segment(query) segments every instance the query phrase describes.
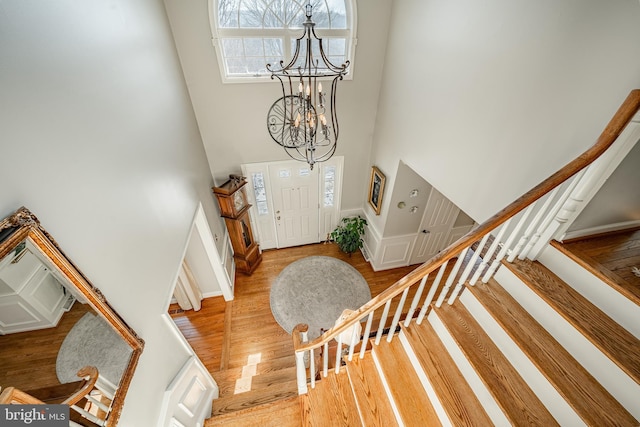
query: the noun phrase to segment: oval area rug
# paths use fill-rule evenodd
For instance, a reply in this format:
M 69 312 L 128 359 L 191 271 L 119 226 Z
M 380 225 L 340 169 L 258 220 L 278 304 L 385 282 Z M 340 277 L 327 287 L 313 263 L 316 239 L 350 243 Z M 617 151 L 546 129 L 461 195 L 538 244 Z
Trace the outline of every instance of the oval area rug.
M 309 324 L 309 341 L 319 336 L 321 328 L 328 329 L 334 326 L 335 322 L 346 308 L 355 310 L 370 300 L 371 296 L 369 285 L 361 274 L 353 267 L 347 263 L 335 258 L 323 256 L 311 256 L 296 261 L 285 267 L 277 277 L 272 285 L 270 293 L 270 303 L 272 314 L 279 325 L 290 334 L 297 324 L 304 323 Z

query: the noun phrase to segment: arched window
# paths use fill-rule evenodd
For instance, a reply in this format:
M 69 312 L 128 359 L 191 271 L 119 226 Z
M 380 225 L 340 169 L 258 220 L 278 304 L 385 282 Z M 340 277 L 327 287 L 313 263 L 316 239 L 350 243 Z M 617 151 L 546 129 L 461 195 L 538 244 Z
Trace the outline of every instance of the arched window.
M 308 0 L 210 0 L 210 12 L 213 40 L 221 70 L 221 74 L 224 82 L 240 82 L 270 80 L 266 67 L 266 63 L 277 64 L 281 59 L 288 63 L 295 48 L 295 40 L 302 35 L 305 10 Z M 331 62 L 340 65 L 349 59 L 352 70 L 355 44 L 355 0 L 310 0 L 313 7 L 313 20 L 316 24 L 317 34 L 322 37 L 325 50 Z

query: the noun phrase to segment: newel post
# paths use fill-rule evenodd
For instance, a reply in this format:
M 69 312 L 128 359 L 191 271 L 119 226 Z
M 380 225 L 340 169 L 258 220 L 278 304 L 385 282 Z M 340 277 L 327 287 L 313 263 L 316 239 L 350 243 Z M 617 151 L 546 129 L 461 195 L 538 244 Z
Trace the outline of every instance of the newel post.
M 305 351 L 297 351 L 301 344 L 308 341 L 308 325 L 304 324 L 299 324 L 294 327 L 292 334 L 296 361 L 296 371 L 298 392 L 300 396 L 307 393 L 306 369 L 304 359 Z

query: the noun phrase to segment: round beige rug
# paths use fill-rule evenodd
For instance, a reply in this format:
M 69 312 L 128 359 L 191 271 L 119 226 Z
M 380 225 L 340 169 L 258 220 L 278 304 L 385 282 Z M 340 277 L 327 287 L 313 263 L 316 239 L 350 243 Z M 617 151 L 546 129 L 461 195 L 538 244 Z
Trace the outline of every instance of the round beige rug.
M 290 333 L 297 324 L 304 323 L 309 325 L 309 341 L 319 336 L 322 329 L 327 329 L 331 328 L 344 310 L 349 309 L 356 310 L 371 299 L 369 285 L 361 274 L 353 267 L 347 263 L 335 258 L 323 256 L 313 256 L 298 260 L 285 267 L 275 280 L 271 287 L 270 300 L 271 310 L 276 321 L 283 329 Z

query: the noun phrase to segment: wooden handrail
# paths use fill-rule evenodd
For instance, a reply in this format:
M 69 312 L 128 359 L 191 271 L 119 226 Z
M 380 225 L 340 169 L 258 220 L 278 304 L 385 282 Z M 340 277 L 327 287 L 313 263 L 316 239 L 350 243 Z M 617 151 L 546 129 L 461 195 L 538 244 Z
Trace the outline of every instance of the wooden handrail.
M 351 325 L 377 309 L 425 276 L 438 268 L 445 262 L 457 256 L 463 249 L 468 247 L 498 227 L 589 165 L 604 153 L 616 140 L 633 117 L 640 109 L 640 88 L 631 91 L 625 100 L 599 137 L 595 144 L 559 170 L 480 225 L 472 230 L 432 258 L 396 282 L 386 290 L 352 313 L 340 324 L 328 330 L 324 334 L 310 342 L 304 343 L 294 340 L 294 348 L 296 352 L 311 350 L 325 344 L 342 332 L 348 329 Z
M 7 387 L 0 394 L 0 404 L 43 404 L 43 402 L 36 398 L 16 388 L 12 387 Z
M 77 391 L 68 398 L 61 403 L 66 404 L 70 406 L 75 404 L 82 399 L 93 390 L 98 379 L 99 373 L 97 368 L 92 366 L 85 366 L 78 371 L 76 375 L 81 378 L 83 378 L 83 382 L 81 386 L 78 391 Z

